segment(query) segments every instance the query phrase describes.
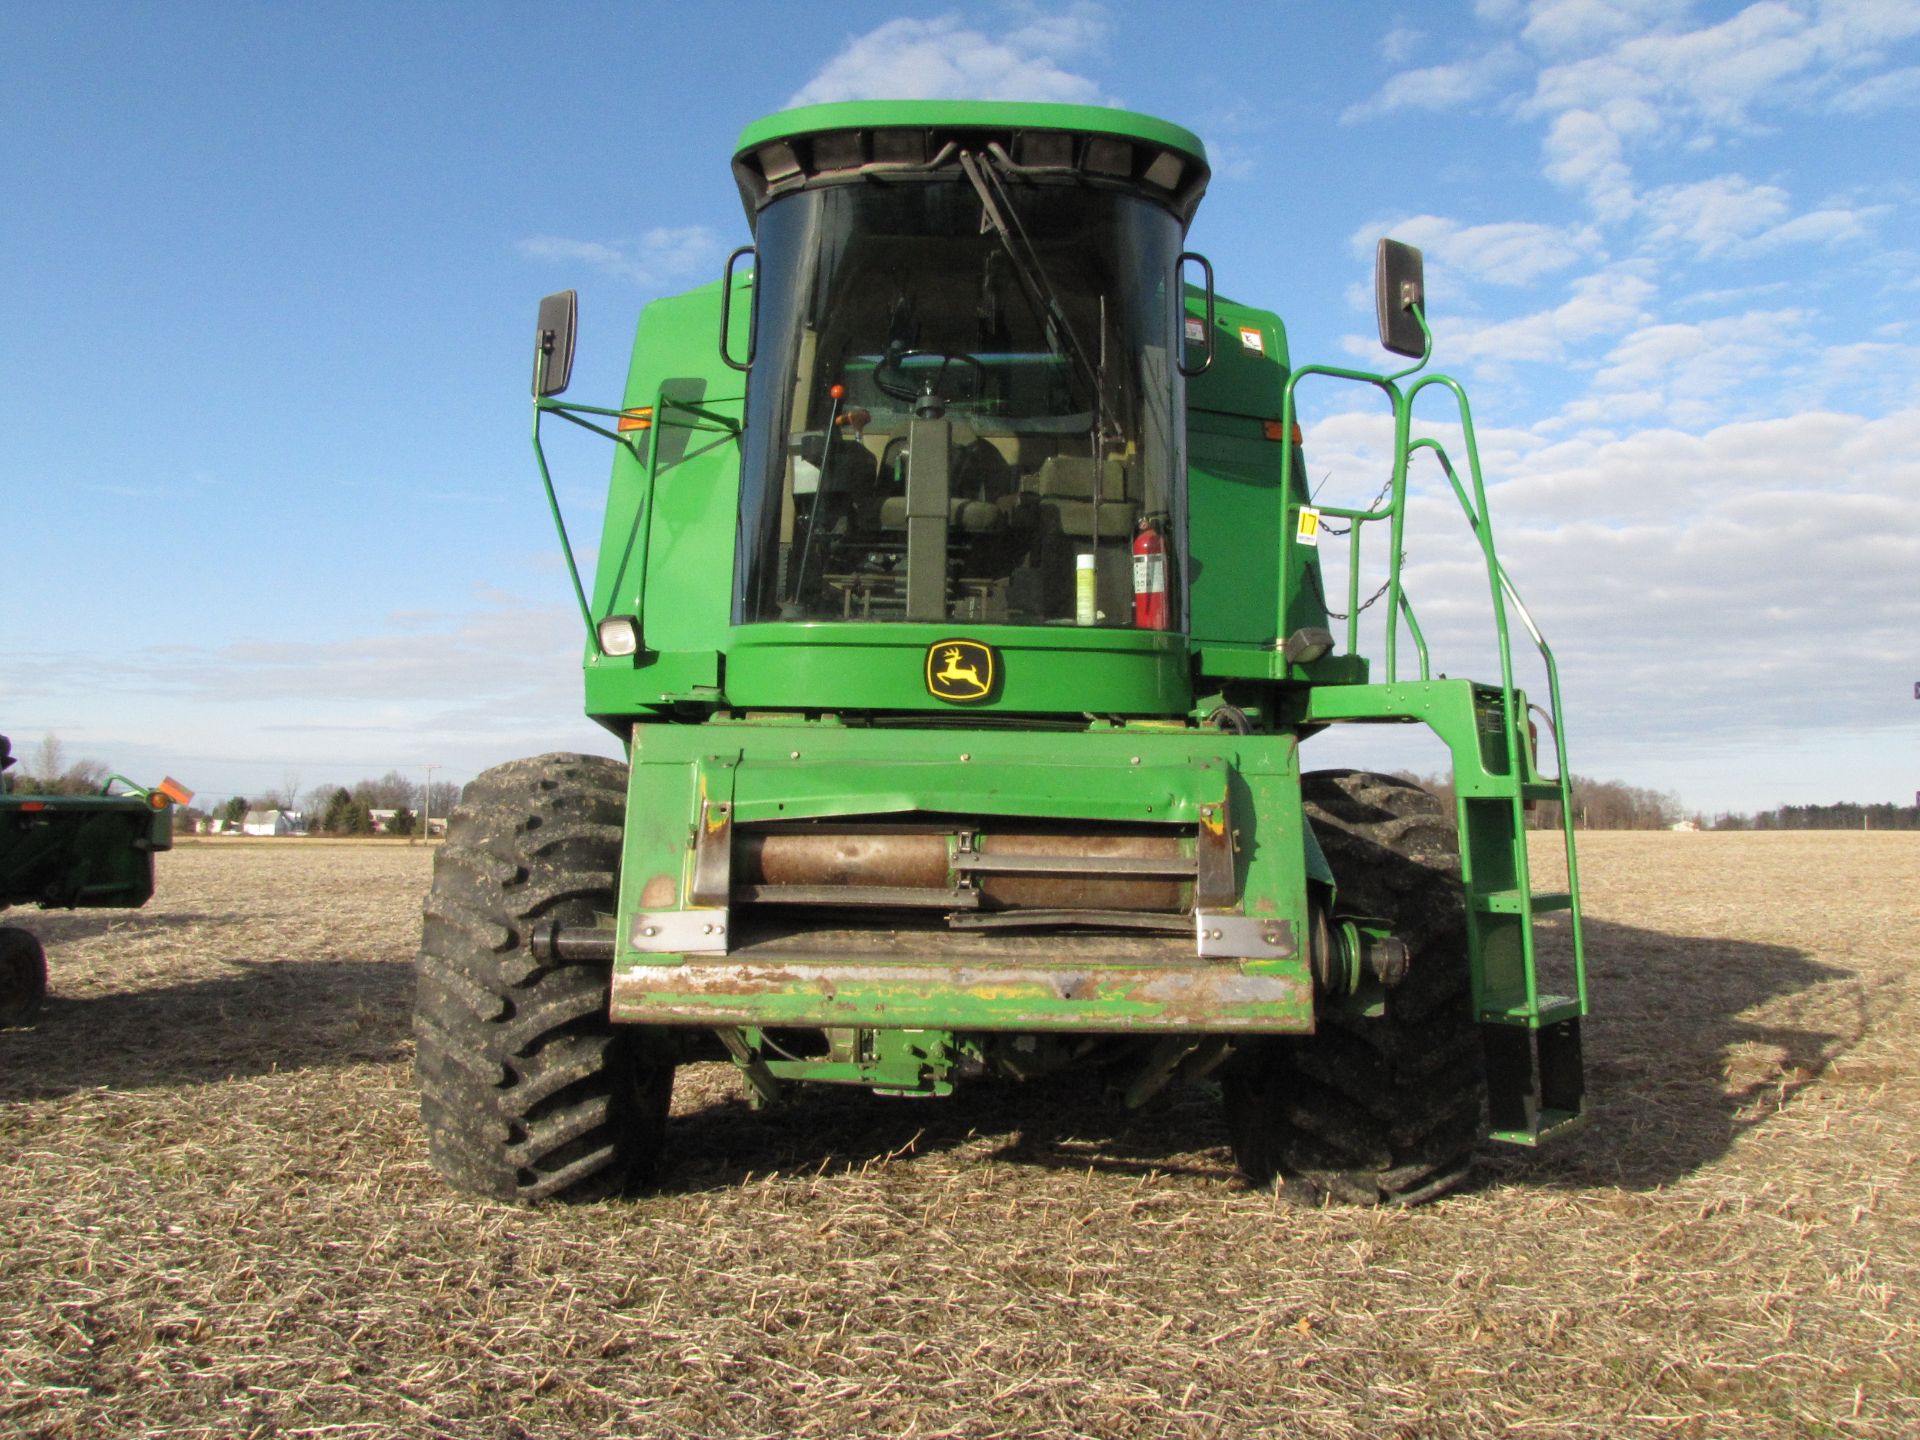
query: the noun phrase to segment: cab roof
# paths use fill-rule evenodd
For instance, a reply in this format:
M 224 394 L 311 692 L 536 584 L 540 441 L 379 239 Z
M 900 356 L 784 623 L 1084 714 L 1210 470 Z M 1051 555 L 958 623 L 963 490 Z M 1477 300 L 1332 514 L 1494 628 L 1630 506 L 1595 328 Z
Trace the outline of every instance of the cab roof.
M 988 152 L 1022 173 L 1133 187 L 1171 208 L 1185 225 L 1204 192 L 1210 172 L 1202 141 L 1184 128 L 1144 114 L 1111 108 L 1034 102 L 889 100 L 824 104 L 783 111 L 747 125 L 736 146 L 733 167 L 750 221 L 766 203 L 792 190 L 925 170 L 937 163 L 948 143 Z

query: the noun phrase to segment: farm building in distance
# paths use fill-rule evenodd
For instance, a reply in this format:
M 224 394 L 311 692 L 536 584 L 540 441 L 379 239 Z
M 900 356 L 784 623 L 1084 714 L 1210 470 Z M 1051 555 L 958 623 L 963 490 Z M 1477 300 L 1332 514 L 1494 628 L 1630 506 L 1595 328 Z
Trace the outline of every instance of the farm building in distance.
M 301 812 L 276 809 L 248 810 L 239 827 L 241 833 L 250 836 L 294 835 L 306 833 L 305 817 Z

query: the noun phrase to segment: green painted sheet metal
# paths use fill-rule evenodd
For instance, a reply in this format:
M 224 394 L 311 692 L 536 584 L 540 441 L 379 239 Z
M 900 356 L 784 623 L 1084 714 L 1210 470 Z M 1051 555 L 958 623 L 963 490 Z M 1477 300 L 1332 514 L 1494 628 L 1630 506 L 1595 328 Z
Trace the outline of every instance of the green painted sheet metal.
M 1184 715 L 1192 704 L 1185 636 L 1174 633 L 1125 629 L 944 624 L 784 622 L 736 627 L 728 644 L 726 695 L 733 706 L 809 710 L 924 710 L 953 716 L 967 711 Z M 963 706 L 950 705 L 930 694 L 924 675 L 930 647 L 955 638 L 987 643 L 998 655 L 997 685 L 986 700 Z
M 1283 498 L 1283 452 L 1292 446 L 1295 477 L 1305 476 L 1298 445 L 1268 437 L 1267 425 L 1281 422 L 1288 365 L 1287 337 L 1279 317 L 1273 313 L 1216 296 L 1212 363 L 1205 373 L 1188 381 L 1189 507 L 1191 632 L 1198 654 L 1198 673 L 1222 679 L 1349 679 L 1318 666 L 1289 666 L 1276 651 L 1279 642 L 1281 529 L 1291 514 Z M 1290 558 L 1288 630 L 1327 625 L 1316 550 L 1295 546 Z M 1203 296 L 1189 285 L 1185 301 L 1188 318 L 1204 320 Z M 1297 477 L 1295 500 L 1305 499 Z
M 1204 373 L 1187 379 L 1188 410 L 1276 420 L 1281 416 L 1288 361 L 1287 336 L 1277 313 L 1246 305 L 1216 294 L 1212 362 Z M 1191 285 L 1185 287 L 1186 316 L 1204 321 L 1204 292 Z
M 626 716 L 682 701 L 716 703 L 731 602 L 734 520 L 738 499 L 740 453 L 737 436 L 744 405 L 744 378 L 723 364 L 717 349 L 721 287 L 717 283 L 652 303 L 643 311 L 634 341 L 624 406 L 653 408 L 652 427 L 644 433 L 644 458 L 616 446 L 593 594 L 593 615 L 638 614 L 643 624 L 643 650 L 635 657 L 605 657 L 589 643 L 586 658 L 587 712 L 600 717 Z
M 1192 550 L 1190 596 L 1191 634 L 1202 653 L 1202 673 L 1215 673 L 1209 648 L 1220 644 L 1271 647 L 1276 640 L 1278 528 L 1282 520 L 1277 445 L 1265 438 L 1258 420 L 1196 413 L 1189 418 L 1189 532 Z M 1251 675 L 1267 679 L 1273 658 L 1269 653 Z
M 699 725 L 648 725 L 635 730 L 616 940 L 616 1015 L 651 1023 L 927 1026 L 949 1029 L 1202 1029 L 1298 1031 L 1312 1027 L 1312 989 L 1304 958 L 1200 962 L 1190 941 L 1174 935 L 1153 976 L 1122 954 L 1102 957 L 1097 936 L 1061 940 L 1057 958 L 970 966 L 923 956 L 880 958 L 852 944 L 844 955 L 693 957 L 636 952 L 630 927 L 639 917 L 688 907 L 702 799 L 728 803 L 735 825 L 831 818 L 955 818 L 991 830 L 995 817 L 1016 824 L 1050 820 L 1195 825 L 1204 806 L 1227 802 L 1232 825 L 1240 912 L 1280 920 L 1305 935 L 1308 864 L 1298 785 L 1298 749 L 1291 734 L 1240 736 L 1183 728 L 1113 727 L 1070 732 L 866 727 L 801 722 L 732 723 L 722 719 Z

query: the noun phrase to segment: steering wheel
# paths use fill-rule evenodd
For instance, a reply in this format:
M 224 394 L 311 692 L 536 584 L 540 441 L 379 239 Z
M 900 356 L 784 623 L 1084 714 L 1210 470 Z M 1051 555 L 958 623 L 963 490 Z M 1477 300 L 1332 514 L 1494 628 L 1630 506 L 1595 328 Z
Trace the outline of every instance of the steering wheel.
M 978 359 L 967 353 L 925 349 L 912 349 L 888 354 L 871 374 L 876 388 L 896 399 L 912 401 L 928 395 L 950 400 L 955 397 L 942 395 L 942 387 L 949 370 L 956 364 L 971 366 L 973 373 L 972 394 L 977 397 L 984 388 L 984 367 Z M 931 376 L 916 387 L 905 371 L 906 362 L 916 359 L 938 359 L 938 367 L 928 366 L 922 373 Z

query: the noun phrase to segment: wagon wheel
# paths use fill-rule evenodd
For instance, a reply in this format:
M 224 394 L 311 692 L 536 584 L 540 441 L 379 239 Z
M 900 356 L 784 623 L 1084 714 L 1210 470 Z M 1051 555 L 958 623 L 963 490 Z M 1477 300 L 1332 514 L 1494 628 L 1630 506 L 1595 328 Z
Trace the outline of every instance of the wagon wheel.
M 44 951 L 38 939 L 31 933 L 15 927 L 0 927 L 0 1028 L 31 1026 L 38 1017 L 47 989 L 47 969 Z

